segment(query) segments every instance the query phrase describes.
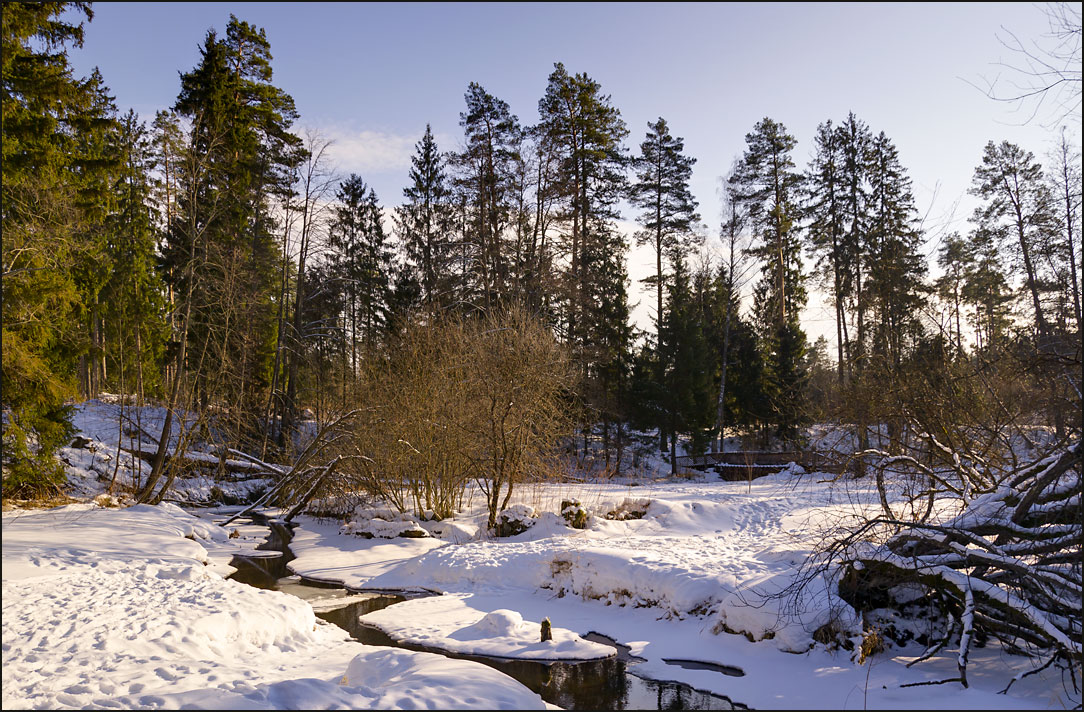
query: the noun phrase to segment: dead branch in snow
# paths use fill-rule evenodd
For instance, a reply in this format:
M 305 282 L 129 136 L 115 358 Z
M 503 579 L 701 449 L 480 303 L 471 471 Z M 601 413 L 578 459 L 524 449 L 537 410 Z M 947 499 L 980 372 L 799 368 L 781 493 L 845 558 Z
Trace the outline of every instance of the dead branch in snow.
M 921 587 L 925 603 L 936 610 L 944 633 L 916 662 L 927 659 L 954 640 L 958 641 L 958 678 L 949 679 L 967 686 L 968 654 L 977 637 L 991 637 L 1001 641 L 1007 649 L 1047 660 L 1043 667 L 1058 664 L 1069 670 L 1075 687 L 1082 657 L 1081 604 L 1082 581 L 1081 446 L 1079 442 L 1006 475 L 995 477 L 996 488 L 970 499 L 962 513 L 941 524 L 903 520 L 890 515 L 870 520 L 821 552 L 821 565 L 839 565 L 839 595 L 860 612 L 900 607 L 908 602 L 897 599 L 901 587 Z

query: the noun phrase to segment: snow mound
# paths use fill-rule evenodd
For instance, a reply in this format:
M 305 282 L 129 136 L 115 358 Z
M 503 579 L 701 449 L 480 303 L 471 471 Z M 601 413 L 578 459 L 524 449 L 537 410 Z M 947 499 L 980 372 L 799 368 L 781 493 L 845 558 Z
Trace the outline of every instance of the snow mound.
M 552 627 L 552 640 L 540 641 L 541 623 L 523 620 L 520 613 L 505 608 L 485 612 L 472 606 L 473 594 L 445 594 L 444 595 L 407 601 L 361 617 L 362 623 L 378 628 L 397 641 L 455 653 L 532 660 L 591 660 L 609 657 L 615 653 L 612 647 L 586 640 L 568 629 Z

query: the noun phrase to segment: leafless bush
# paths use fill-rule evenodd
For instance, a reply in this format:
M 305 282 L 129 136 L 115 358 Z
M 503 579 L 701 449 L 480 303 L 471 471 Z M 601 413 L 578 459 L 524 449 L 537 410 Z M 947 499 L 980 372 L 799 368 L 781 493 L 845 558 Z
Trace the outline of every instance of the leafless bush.
M 359 485 L 402 511 L 427 512 L 443 519 L 461 508 L 464 489 L 473 479 L 486 497 L 490 528 L 495 525 L 497 513 L 507 504 L 516 483 L 545 476 L 552 468 L 558 441 L 570 432 L 564 397 L 571 381 L 567 354 L 544 326 L 522 311 L 514 310 L 483 317 L 450 317 L 438 324 L 417 321 L 385 357 L 369 354 L 360 397 L 369 406 L 354 432 L 353 448 L 372 460 L 348 469 Z

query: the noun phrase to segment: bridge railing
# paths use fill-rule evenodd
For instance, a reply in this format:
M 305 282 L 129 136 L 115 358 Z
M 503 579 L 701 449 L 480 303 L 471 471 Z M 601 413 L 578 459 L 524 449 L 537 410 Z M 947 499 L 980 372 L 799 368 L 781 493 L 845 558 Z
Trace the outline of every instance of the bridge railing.
M 758 451 L 731 451 L 729 452 L 712 452 L 699 455 L 680 456 L 676 458 L 676 466 L 696 469 L 711 468 L 746 470 L 752 475 L 754 470 L 763 470 L 759 474 L 768 474 L 783 468 L 792 462 L 801 466 L 807 471 L 824 471 L 838 474 L 848 469 L 848 458 L 843 454 L 827 451 L 798 451 L 780 452 Z

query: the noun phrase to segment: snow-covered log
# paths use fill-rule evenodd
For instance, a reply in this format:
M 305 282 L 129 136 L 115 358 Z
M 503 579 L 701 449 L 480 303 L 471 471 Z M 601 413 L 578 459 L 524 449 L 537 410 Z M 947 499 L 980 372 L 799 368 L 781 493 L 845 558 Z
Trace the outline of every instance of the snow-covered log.
M 968 650 L 979 638 L 994 637 L 1011 649 L 1045 659 L 1047 665 L 1060 661 L 1078 669 L 1082 659 L 1081 597 L 1082 583 L 1081 443 L 1076 444 L 1006 476 L 993 491 L 974 497 L 962 513 L 942 525 L 903 521 L 886 517 L 867 522 L 835 550 L 851 552 L 843 561 L 840 594 L 860 611 L 903 603 L 894 601 L 892 591 L 905 584 L 921 586 L 929 603 L 939 609 L 945 632 L 931 648 L 940 649 L 957 634 L 959 678 L 952 678 L 967 687 Z M 875 536 L 879 529 L 891 534 L 885 538 Z

